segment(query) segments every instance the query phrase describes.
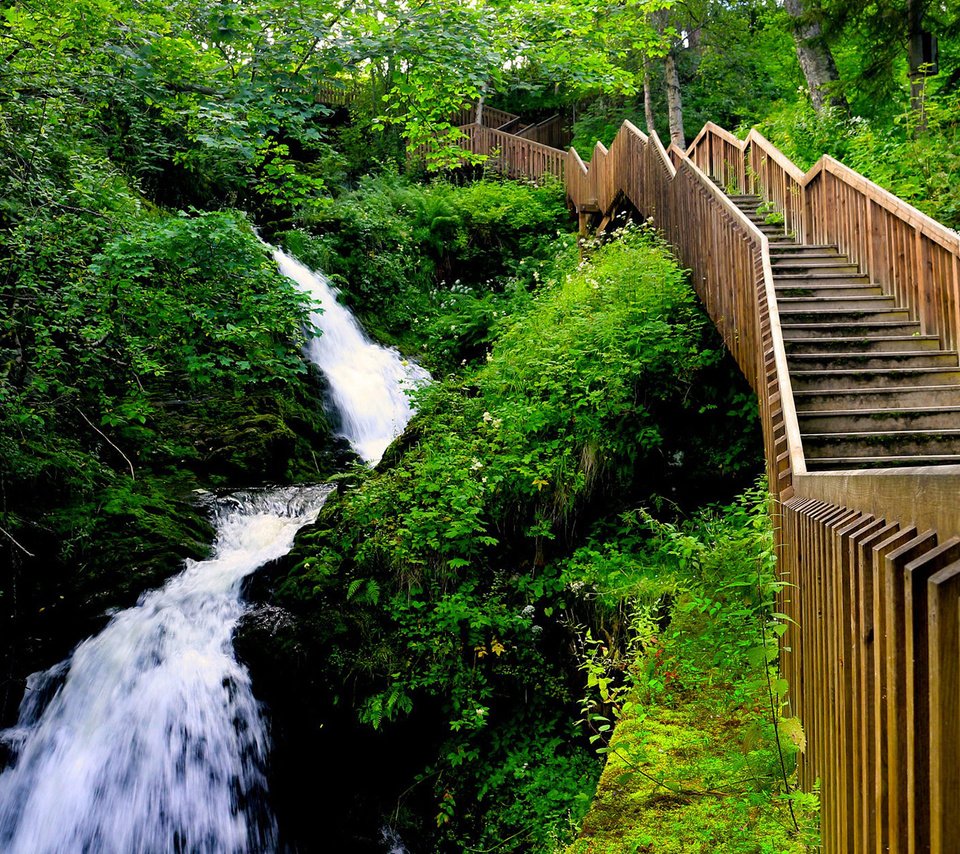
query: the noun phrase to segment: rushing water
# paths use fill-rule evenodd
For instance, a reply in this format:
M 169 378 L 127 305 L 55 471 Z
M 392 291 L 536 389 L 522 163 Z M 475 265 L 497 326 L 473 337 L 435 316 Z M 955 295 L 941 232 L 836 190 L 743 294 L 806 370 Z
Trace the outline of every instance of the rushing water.
M 211 559 L 188 563 L 184 571 L 158 590 L 143 595 L 137 605 L 116 615 L 101 634 L 80 644 L 68 663 L 32 677 L 17 726 L 4 734 L 17 756 L 15 765 L 0 777 L 0 849 L 9 854 L 59 854 L 69 852 L 221 852 L 268 851 L 275 847 L 275 828 L 262 800 L 267 737 L 247 672 L 232 655 L 231 631 L 242 613 L 241 583 L 250 572 L 289 551 L 298 528 L 314 520 L 331 487 L 319 486 L 233 494 L 215 505 L 217 538 Z M 60 679 L 62 684 L 44 708 L 43 695 Z
M 385 348 L 371 341 L 346 307 L 338 302 L 335 291 L 323 275 L 312 271 L 282 250 L 274 249 L 274 256 L 281 271 L 295 282 L 299 288 L 319 304 L 323 312 L 311 315 L 311 322 L 323 333 L 308 340 L 307 355 L 322 371 L 328 379 L 333 403 L 341 418 L 340 433 L 367 464 L 377 464 L 388 446 L 403 429 L 413 414 L 407 392 L 429 379 L 429 373 L 415 363 L 404 359 L 395 349 Z
M 158 590 L 144 594 L 136 606 L 114 616 L 102 633 L 81 643 L 69 659 L 29 679 L 17 726 L 0 733 L 14 760 L 0 776 L 0 850 L 6 854 L 124 854 L 273 852 L 277 846 L 276 826 L 265 798 L 265 761 L 270 744 L 247 671 L 235 660 L 231 632 L 242 614 L 241 585 L 247 575 L 291 550 L 297 530 L 315 519 L 331 487 L 324 485 L 241 492 L 215 501 L 216 542 L 210 560 L 188 561 L 185 570 Z M 310 339 L 307 354 L 328 377 L 344 435 L 362 459 L 374 465 L 413 415 L 406 391 L 429 377 L 424 370 L 369 340 L 323 278 L 277 250 L 279 268 L 324 307 L 312 320 L 323 333 Z M 387 841 L 394 851 L 404 850 L 393 836 Z

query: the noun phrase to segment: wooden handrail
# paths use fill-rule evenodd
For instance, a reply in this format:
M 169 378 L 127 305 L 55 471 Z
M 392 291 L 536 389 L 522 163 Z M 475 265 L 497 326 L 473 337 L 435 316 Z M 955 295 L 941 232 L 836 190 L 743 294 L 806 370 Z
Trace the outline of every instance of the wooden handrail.
M 923 334 L 937 334 L 946 348 L 956 349 L 960 344 L 960 235 L 826 154 L 805 174 L 759 132 L 753 129 L 742 144 L 748 168 L 747 185 L 784 215 L 784 229 L 803 242 L 834 244 L 885 290 L 910 311 L 912 319 L 919 320 Z M 706 126 L 691 147 L 692 158 L 703 168 L 711 139 L 727 139 L 716 126 Z M 715 168 L 711 178 L 723 180 L 722 170 Z
M 559 178 L 563 178 L 566 152 L 531 140 L 527 140 L 512 134 L 474 123 L 460 128 L 463 134 L 458 144 L 465 150 L 494 160 L 492 166 L 508 177 L 517 178 L 523 177 L 538 180 L 549 174 Z
M 804 172 L 767 140 L 759 131 L 754 128 L 750 132 L 742 144 L 744 149 L 751 145 L 755 145 L 768 156 L 794 180 L 801 184 L 805 182 Z
M 768 239 L 683 150 L 673 145 L 668 151 L 656 135 L 648 136 L 626 121 L 608 149 L 598 142 L 588 167 L 573 150 L 567 155 L 567 186 L 569 198 L 578 209 L 608 211 L 622 193 L 637 210 L 650 215 L 676 249 L 682 263 L 692 269 L 695 287 L 760 400 L 771 488 L 783 500 L 792 495 L 792 477 L 807 472 L 777 312 Z M 701 136 L 728 145 L 730 136 L 708 129 Z

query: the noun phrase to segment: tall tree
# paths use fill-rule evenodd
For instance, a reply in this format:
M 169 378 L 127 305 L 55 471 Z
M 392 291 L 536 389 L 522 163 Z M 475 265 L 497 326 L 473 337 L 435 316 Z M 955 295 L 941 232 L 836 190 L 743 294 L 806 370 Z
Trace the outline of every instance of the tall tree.
M 816 0 L 785 0 L 785 7 L 793 20 L 793 33 L 798 59 L 807 84 L 812 105 L 818 113 L 828 104 L 846 109 L 847 104 L 838 87 L 839 77 L 834 57 L 824 37 L 819 6 L 815 5 Z

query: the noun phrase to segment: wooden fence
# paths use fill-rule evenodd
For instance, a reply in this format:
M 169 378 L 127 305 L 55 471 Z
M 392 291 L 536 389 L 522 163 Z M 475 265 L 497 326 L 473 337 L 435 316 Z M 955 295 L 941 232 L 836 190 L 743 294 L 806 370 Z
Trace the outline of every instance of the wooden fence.
M 954 346 L 960 327 L 960 244 L 958 236 L 827 156 L 805 174 L 755 131 L 742 142 L 716 126 L 708 124 L 685 153 L 672 145 L 668 153 L 657 140 L 625 122 L 609 150 L 598 144 L 588 165 L 573 150 L 567 154 L 566 185 L 569 199 L 581 214 L 609 214 L 621 196 L 654 221 L 674 247 L 723 338 L 758 395 L 777 534 L 779 571 L 786 584 L 780 605 L 791 621 L 782 642 L 781 667 L 790 684 L 789 704 L 803 722 L 808 745 L 800 760 L 801 779 L 807 788 L 820 781 L 823 849 L 827 852 L 941 854 L 960 850 L 960 551 L 960 466 L 845 472 L 807 472 L 780 329 L 767 239 L 720 190 L 757 193 L 784 216 L 784 230 L 805 241 L 838 245 L 888 291 L 906 303 L 924 328 Z
M 517 136 L 526 139 L 563 150 L 569 144 L 572 138 L 568 120 L 560 115 L 554 115 L 515 132 Z M 501 129 L 509 131 L 509 126 Z
M 460 128 L 465 135 L 459 143 L 464 150 L 487 157 L 486 165 L 508 177 L 541 180 L 548 174 L 562 179 L 566 155 L 564 151 L 505 132 L 491 129 L 482 125 L 472 124 Z
M 511 126 L 520 121 L 520 116 L 511 113 L 484 105 L 481 113 L 481 123 L 485 128 L 507 130 Z M 451 124 L 458 126 L 471 125 L 476 124 L 478 105 L 474 103 L 463 106 L 450 120 Z

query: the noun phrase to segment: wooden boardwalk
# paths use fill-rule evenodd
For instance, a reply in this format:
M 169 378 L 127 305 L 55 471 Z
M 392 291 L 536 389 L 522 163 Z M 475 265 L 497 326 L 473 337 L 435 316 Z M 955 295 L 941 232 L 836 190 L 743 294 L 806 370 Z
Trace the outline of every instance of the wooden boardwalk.
M 779 572 L 785 583 L 781 607 L 791 621 L 782 641 L 781 668 L 790 685 L 789 711 L 802 719 L 808 746 L 800 758 L 801 781 L 810 789 L 819 780 L 824 852 L 960 852 L 960 426 L 960 236 L 827 156 L 805 174 L 756 131 L 743 141 L 708 123 L 685 152 L 625 122 L 609 149 L 598 143 L 588 165 L 572 150 L 564 152 L 500 129 L 474 124 L 463 144 L 475 153 L 490 154 L 502 173 L 538 180 L 547 174 L 561 177 L 582 224 L 604 221 L 627 203 L 653 222 L 670 241 L 716 326 L 758 396 L 777 537 Z

